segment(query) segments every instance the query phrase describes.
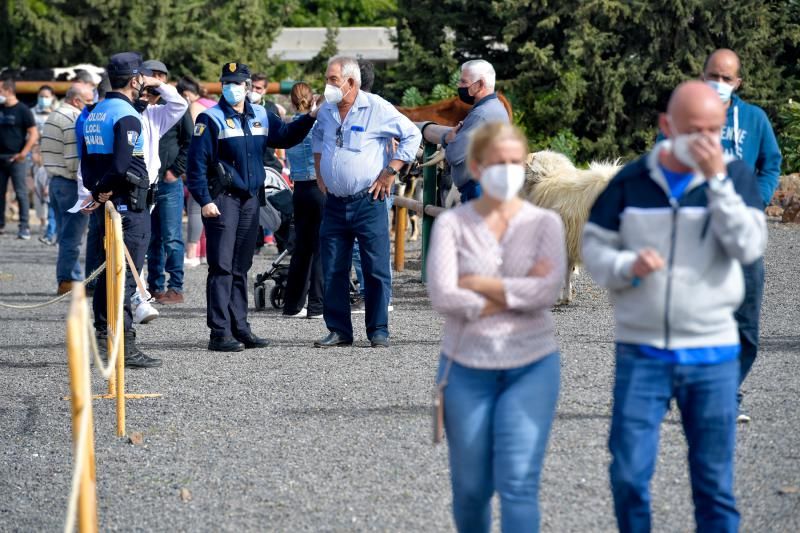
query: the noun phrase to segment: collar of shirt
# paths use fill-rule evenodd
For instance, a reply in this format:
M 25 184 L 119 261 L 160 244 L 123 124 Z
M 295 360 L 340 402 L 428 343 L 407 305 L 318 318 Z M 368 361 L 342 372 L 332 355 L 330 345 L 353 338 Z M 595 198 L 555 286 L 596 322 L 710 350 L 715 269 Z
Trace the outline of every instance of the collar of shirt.
M 239 116 L 240 114 L 229 104 L 225 98 L 220 98 L 218 104 L 220 108 L 223 112 L 226 118 L 230 118 Z M 255 117 L 254 111 L 249 101 L 245 100 L 245 105 L 243 114 L 248 117 Z
M 342 125 L 353 112 L 354 109 L 362 109 L 372 107 L 369 99 L 363 91 L 359 90 L 353 105 L 345 117 L 345 121 L 341 119 L 338 106 L 328 104 L 330 108 L 330 112 L 336 122 Z
M 106 98 L 107 99 L 119 99 L 123 100 L 132 106 L 133 106 L 133 104 L 131 100 L 126 96 L 119 92 L 114 91 L 107 93 Z
M 493 99 L 497 99 L 498 98 L 496 92 L 494 92 L 486 96 L 479 101 L 474 104 L 473 109 L 474 109 L 488 102 Z

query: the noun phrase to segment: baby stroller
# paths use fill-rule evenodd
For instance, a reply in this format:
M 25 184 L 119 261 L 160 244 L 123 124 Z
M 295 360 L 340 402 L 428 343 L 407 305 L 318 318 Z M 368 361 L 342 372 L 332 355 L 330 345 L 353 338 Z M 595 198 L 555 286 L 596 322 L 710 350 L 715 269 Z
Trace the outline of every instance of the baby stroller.
M 259 223 L 261 227 L 270 231 L 275 235 L 277 247 L 280 253 L 266 272 L 257 275 L 254 285 L 254 304 L 256 310 L 264 310 L 266 306 L 266 282 L 271 280 L 274 284 L 270 291 L 269 300 L 272 306 L 277 309 L 282 309 L 285 301 L 285 291 L 288 278 L 289 267 L 287 257 L 291 254 L 294 247 L 293 226 L 292 192 L 288 184 L 281 174 L 269 167 L 265 167 L 266 178 L 264 184 L 264 192 L 266 199 L 266 205 L 260 207 L 259 214 Z

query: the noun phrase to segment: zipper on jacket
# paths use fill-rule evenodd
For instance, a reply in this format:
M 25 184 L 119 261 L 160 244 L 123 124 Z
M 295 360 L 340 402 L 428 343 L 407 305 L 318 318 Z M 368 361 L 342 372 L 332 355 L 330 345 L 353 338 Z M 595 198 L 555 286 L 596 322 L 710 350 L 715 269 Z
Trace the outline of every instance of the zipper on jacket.
M 667 281 L 664 318 L 665 338 L 665 349 L 669 349 L 670 339 L 670 325 L 669 314 L 671 299 L 671 294 L 673 270 L 677 230 L 677 218 L 679 206 L 678 200 L 670 196 L 669 201 L 672 211 L 670 246 L 667 271 Z

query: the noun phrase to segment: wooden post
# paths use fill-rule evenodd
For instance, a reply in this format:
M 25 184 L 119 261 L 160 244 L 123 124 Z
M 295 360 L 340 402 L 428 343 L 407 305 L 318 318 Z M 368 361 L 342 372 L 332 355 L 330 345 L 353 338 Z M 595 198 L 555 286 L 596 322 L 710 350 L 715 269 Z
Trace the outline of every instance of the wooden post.
M 87 396 L 86 391 L 90 390 L 88 360 L 86 356 L 88 352 L 87 323 L 86 305 L 83 284 L 77 284 L 73 287 L 72 302 L 67 322 L 67 346 L 72 406 L 73 432 L 73 440 L 75 451 L 75 461 L 82 457 L 82 469 L 80 473 L 80 484 L 78 500 L 78 526 L 81 533 L 98 531 L 94 445 L 94 434 L 91 395 Z M 85 444 L 82 449 L 77 449 L 80 430 L 84 423 L 88 424 Z
M 119 336 L 118 352 L 114 374 L 115 382 L 109 381 L 109 393 L 116 397 L 117 437 L 123 437 L 126 433 L 125 406 L 124 344 L 124 331 L 117 331 L 117 322 L 119 318 L 117 311 L 119 304 L 118 294 L 124 293 L 125 281 L 125 275 L 124 242 L 122 232 L 121 218 L 111 203 L 106 202 L 106 243 L 107 309 L 107 317 L 110 330 L 109 335 L 108 352 L 111 356 L 112 338 Z
M 115 299 L 116 293 L 114 289 L 114 276 L 115 268 L 112 250 L 113 226 L 110 209 L 106 209 L 104 218 L 105 226 L 105 231 L 104 244 L 106 259 L 106 301 L 107 310 L 106 314 L 107 320 L 107 349 L 106 353 L 110 356 L 113 344 L 113 337 L 108 328 L 113 327 L 116 323 L 116 310 Z M 113 396 L 116 392 L 116 374 L 113 370 L 108 381 L 108 393 Z
M 405 243 L 408 212 L 406 207 L 396 206 L 395 223 L 395 271 L 400 272 L 404 271 L 405 255 Z

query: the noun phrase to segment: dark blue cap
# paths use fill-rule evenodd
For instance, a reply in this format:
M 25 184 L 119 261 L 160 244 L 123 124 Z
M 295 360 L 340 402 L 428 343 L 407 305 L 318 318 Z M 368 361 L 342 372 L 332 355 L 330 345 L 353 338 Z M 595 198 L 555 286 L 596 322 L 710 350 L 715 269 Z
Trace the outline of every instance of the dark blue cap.
M 251 78 L 251 74 L 248 66 L 244 64 L 234 62 L 223 64 L 222 73 L 220 78 L 220 82 L 225 83 L 241 83 Z
M 141 55 L 135 52 L 123 52 L 111 56 L 110 61 L 106 68 L 109 77 L 134 76 L 140 74 L 148 76 L 153 76 L 152 70 L 144 67 Z

